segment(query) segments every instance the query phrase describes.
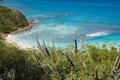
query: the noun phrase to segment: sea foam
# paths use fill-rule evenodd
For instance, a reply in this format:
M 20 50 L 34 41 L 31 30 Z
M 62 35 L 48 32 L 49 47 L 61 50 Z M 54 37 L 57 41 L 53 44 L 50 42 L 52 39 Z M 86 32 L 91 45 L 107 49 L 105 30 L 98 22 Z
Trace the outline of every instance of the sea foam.
M 87 37 L 99 37 L 104 36 L 110 34 L 106 31 L 102 32 L 104 31 L 100 32 L 98 32 L 94 33 L 86 34 Z
M 9 34 L 5 39 L 6 43 L 11 44 L 15 46 L 20 48 L 21 49 L 28 49 L 33 47 L 31 46 L 30 46 L 24 43 L 22 43 L 16 40 L 13 35 Z

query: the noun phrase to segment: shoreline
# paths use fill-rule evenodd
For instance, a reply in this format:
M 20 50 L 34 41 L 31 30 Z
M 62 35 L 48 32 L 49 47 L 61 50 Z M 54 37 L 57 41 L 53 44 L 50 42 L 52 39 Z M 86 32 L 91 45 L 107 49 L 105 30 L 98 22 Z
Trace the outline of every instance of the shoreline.
M 34 21 L 33 20 L 29 20 L 28 22 L 28 26 L 24 27 L 25 28 L 20 28 L 12 32 L 11 32 L 8 34 L 0 33 L 2 34 L 2 38 L 5 39 L 8 35 L 12 35 L 26 31 L 28 31 L 32 29 L 34 25 Z
M 28 31 L 32 29 L 35 23 L 34 24 L 34 20 L 29 20 L 28 22 L 28 26 L 23 28 L 19 28 L 19 29 L 8 34 L 3 34 L 2 32 L 2 38 L 6 40 L 4 41 L 8 44 L 12 44 L 12 45 L 17 47 L 21 49 L 28 49 L 33 48 L 27 45 L 22 43 L 21 43 L 15 40 L 13 36 L 12 35 L 26 31 Z
M 25 49 L 26 50 L 32 48 L 32 47 L 26 44 L 20 42 L 16 40 L 15 41 L 14 35 L 13 37 L 10 33 L 6 38 L 5 36 L 5 43 L 9 45 L 12 45 L 20 49 Z

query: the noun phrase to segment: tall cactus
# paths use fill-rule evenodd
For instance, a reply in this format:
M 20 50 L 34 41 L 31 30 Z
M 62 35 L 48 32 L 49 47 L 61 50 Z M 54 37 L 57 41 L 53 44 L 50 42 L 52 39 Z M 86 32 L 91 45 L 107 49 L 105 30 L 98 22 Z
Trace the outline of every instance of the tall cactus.
M 73 62 L 67 54 L 65 52 L 65 55 L 67 59 L 70 64 L 70 65 L 74 70 L 75 71 L 76 70 Z
M 44 40 L 43 39 L 43 44 L 45 51 L 46 55 L 49 56 L 50 56 L 50 53 L 46 45 Z
M 43 48 L 40 44 L 39 40 L 38 39 L 36 35 L 35 38 L 37 42 L 38 48 L 41 52 L 44 58 L 46 57 L 46 55 Z
M 75 36 L 74 41 L 75 49 L 75 53 L 77 53 L 77 41 Z

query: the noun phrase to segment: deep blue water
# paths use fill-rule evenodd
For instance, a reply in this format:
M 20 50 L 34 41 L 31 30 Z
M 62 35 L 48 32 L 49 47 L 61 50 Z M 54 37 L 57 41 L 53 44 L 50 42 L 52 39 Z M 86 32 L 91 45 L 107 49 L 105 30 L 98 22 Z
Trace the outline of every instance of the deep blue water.
M 36 41 L 35 40 L 34 35 L 37 35 L 40 41 L 44 38 L 47 43 L 51 43 L 51 38 L 53 38 L 56 44 L 61 46 L 65 46 L 69 44 L 73 43 L 74 36 L 75 38 L 76 36 L 78 40 L 85 40 L 86 42 L 97 43 L 97 42 L 102 43 L 107 41 L 111 42 L 115 42 L 119 43 L 120 41 L 120 1 L 118 0 L 73 0 L 28 0 L 8 0 L 4 2 L 0 2 L 0 5 L 4 5 L 21 11 L 27 18 L 28 19 L 32 19 L 36 21 L 36 23 L 34 27 L 31 31 L 29 31 L 22 33 L 14 35 L 14 38 L 18 41 L 27 44 L 32 45 L 30 46 L 36 45 Z

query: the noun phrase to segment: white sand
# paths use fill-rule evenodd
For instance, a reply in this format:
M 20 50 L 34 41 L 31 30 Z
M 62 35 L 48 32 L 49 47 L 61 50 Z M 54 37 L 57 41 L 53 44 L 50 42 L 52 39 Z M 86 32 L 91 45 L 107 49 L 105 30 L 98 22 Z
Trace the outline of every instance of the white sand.
M 28 49 L 32 48 L 32 47 L 25 44 L 18 42 L 20 41 L 15 40 L 14 35 L 13 37 L 10 33 L 6 38 L 5 36 L 5 41 L 7 44 L 11 44 L 21 49 Z

